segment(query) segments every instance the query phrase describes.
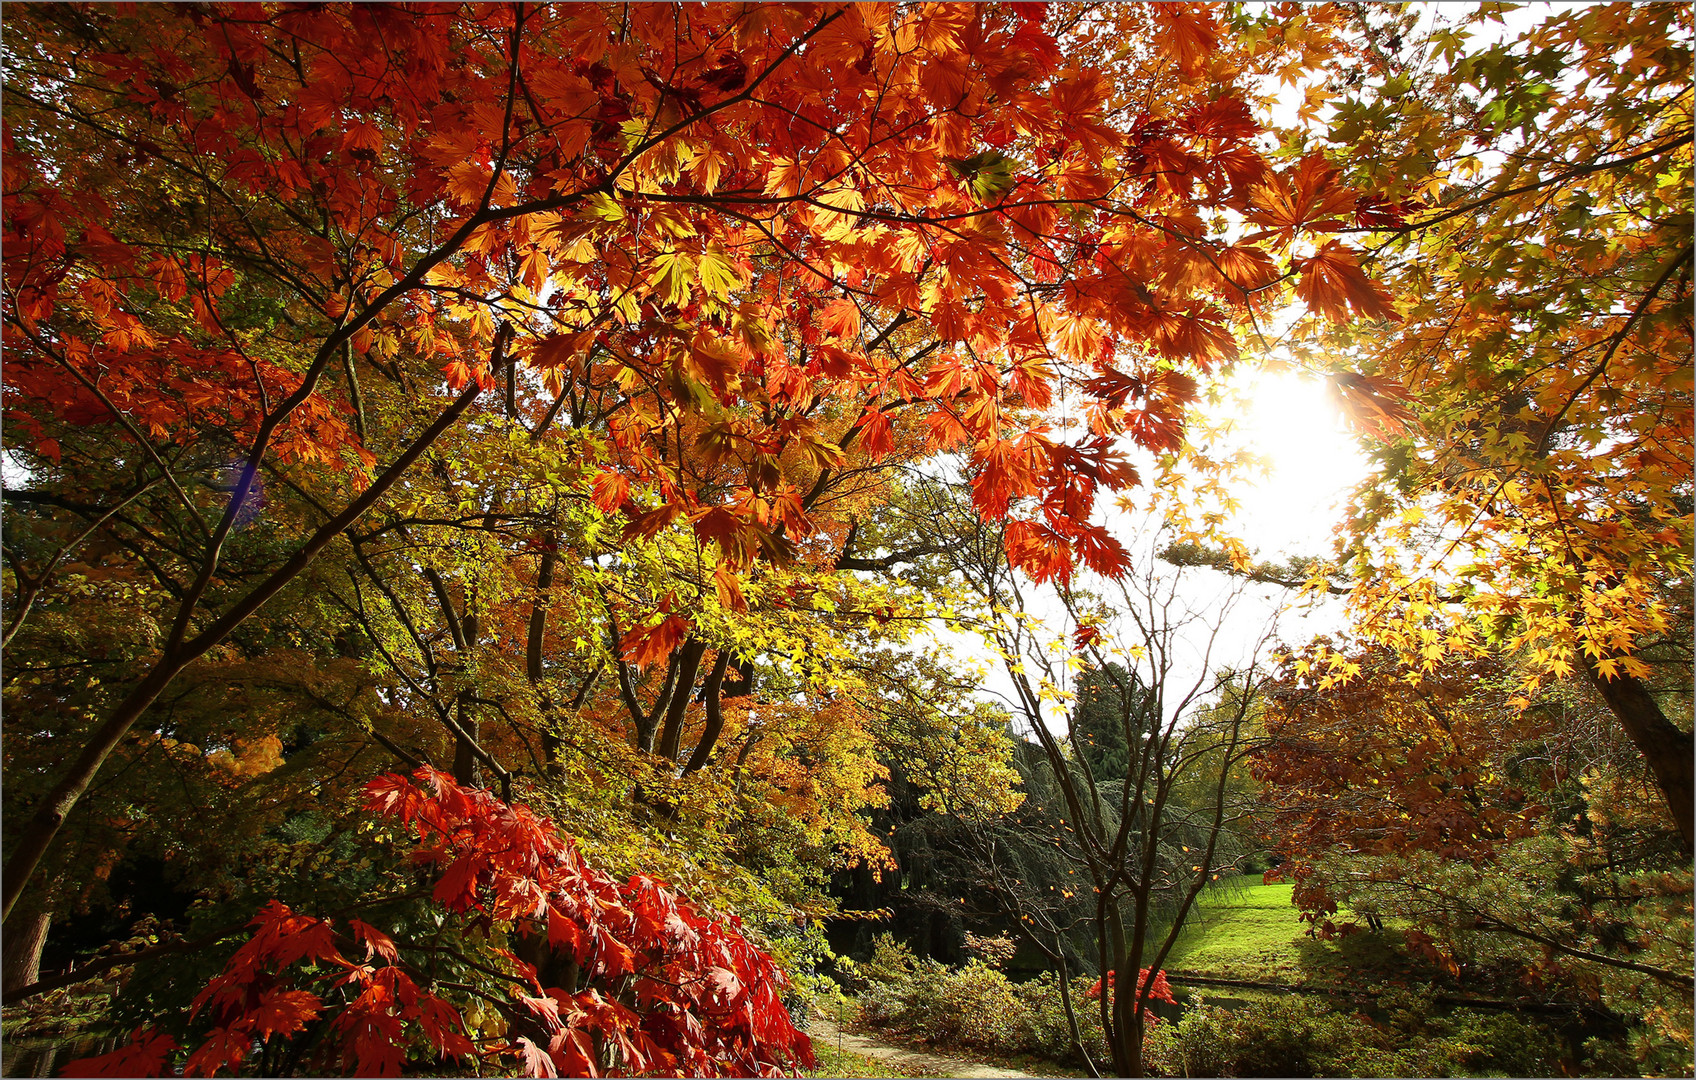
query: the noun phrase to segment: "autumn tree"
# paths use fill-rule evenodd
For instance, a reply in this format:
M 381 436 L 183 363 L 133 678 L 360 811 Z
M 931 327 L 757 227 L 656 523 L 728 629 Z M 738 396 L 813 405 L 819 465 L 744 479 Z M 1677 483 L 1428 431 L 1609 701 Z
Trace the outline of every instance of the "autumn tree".
M 1307 882 L 1313 861 L 1331 853 L 1386 855 L 1417 850 L 1448 860 L 1482 864 L 1512 841 L 1534 834 L 1550 808 L 1548 792 L 1562 779 L 1562 763 L 1542 759 L 1535 749 L 1552 733 L 1558 717 L 1544 707 L 1522 715 L 1510 704 L 1516 683 L 1498 661 L 1485 657 L 1427 672 L 1408 669 L 1384 646 L 1348 650 L 1351 677 L 1341 685 L 1324 687 L 1325 668 L 1315 668 L 1315 657 L 1334 655 L 1331 641 L 1287 657 L 1279 679 L 1270 685 L 1266 738 L 1252 756 L 1269 812 L 1263 826 L 1287 860 L 1280 873 L 1297 881 L 1296 903 L 1316 923 L 1337 910 L 1324 888 Z
M 1158 523 L 1137 534 L 1138 570 L 1109 581 L 1082 577 L 1040 585 L 1008 563 L 1001 540 L 937 486 L 933 491 L 942 529 L 960 529 L 946 551 L 975 602 L 969 610 L 979 633 L 1004 663 L 1015 722 L 1039 744 L 1053 804 L 1021 808 L 1020 813 L 1060 815 L 1047 839 L 1071 866 L 1072 892 L 1081 898 L 1102 984 L 1097 1003 L 1116 1075 L 1142 1075 L 1142 1044 L 1152 1001 L 1167 993 L 1160 969 L 1201 891 L 1240 859 L 1228 829 L 1246 810 L 1231 783 L 1249 749 L 1244 734 L 1263 679 L 1253 656 L 1225 658 L 1221 628 L 1243 598 L 1242 586 L 1222 578 L 1220 591 L 1202 598 L 1180 570 L 1152 557 L 1170 540 Z M 1099 679 L 1127 756 L 1122 777 L 1096 776 L 1083 729 L 1067 726 L 1081 690 Z M 1046 931 L 1050 956 L 1064 956 L 1064 906 L 1038 898 L 1041 910 L 1019 912 L 1027 930 Z M 1003 866 L 996 884 L 1015 901 L 1023 883 Z M 1270 628 L 1264 628 L 1251 653 L 1265 649 Z M 1040 624 L 1032 613 L 1046 608 L 1056 613 Z
M 241 880 L 312 890 L 363 887 L 363 878 L 311 882 L 357 815 L 339 802 L 383 757 L 500 789 L 586 764 L 657 833 L 682 829 L 750 864 L 806 848 L 848 858 L 877 854 L 856 812 L 878 798 L 873 699 L 892 683 L 855 660 L 919 616 L 912 594 L 850 576 L 900 566 L 863 532 L 889 470 L 944 449 L 961 453 L 978 515 L 1008 522 L 1011 558 L 1041 576 L 1121 569 L 1124 552 L 1090 513 L 1098 494 L 1133 484 L 1112 440 L 1169 446 L 1195 381 L 1232 358 L 1234 323 L 1277 291 L 1276 259 L 1318 219 L 1298 198 L 1335 179 L 1307 164 L 1281 173 L 1262 157 L 1240 76 L 1277 49 L 1226 44 L 1215 13 L 1179 5 L 1046 14 L 1039 8 L 513 6 L 480 8 L 9 6 L 5 17 L 4 307 L 6 451 L 22 479 L 6 491 L 7 626 L 7 757 L 6 916 L 44 922 L 89 891 L 165 800 L 156 777 L 191 779 L 206 811 L 262 795 L 266 814 L 225 814 L 227 829 L 265 836 L 254 865 L 295 855 L 269 833 L 332 806 L 330 839 L 284 874 L 202 863 L 192 877 L 236 905 Z M 1374 294 L 1350 254 L 1297 250 L 1294 274 L 1311 304 L 1333 313 Z M 1048 428 L 1044 409 L 1080 386 L 1089 430 Z M 204 839 L 188 816 L 148 842 L 181 853 Z M 1224 209 L 1277 225 L 1253 242 L 1226 235 Z M 140 798 L 124 816 L 105 812 L 113 776 Z M 216 691 L 194 714 L 181 706 L 197 687 Z M 303 739 L 282 720 L 308 702 Z M 253 1027 L 223 1025 L 230 1052 Z M 239 721 L 212 726 L 220 700 Z
M 1691 12 L 1675 7 L 1605 4 L 1544 15 L 1527 13 L 1511 33 L 1490 8 L 1429 20 L 1414 12 L 1361 14 L 1359 63 L 1331 73 L 1318 90 L 1327 118 L 1292 138 L 1330 158 L 1394 208 L 1366 238 L 1401 318 L 1396 328 L 1345 331 L 1330 342 L 1356 369 L 1336 382 L 1347 406 L 1388 441 L 1350 519 L 1347 564 L 1357 581 L 1353 602 L 1363 628 L 1430 671 L 1454 656 L 1494 647 L 1524 657 L 1524 690 L 1574 673 L 1593 684 L 1649 764 L 1687 847 L 1692 835 L 1691 737 L 1674 687 L 1688 688 L 1692 530 L 1691 274 Z
M 706 586 L 730 613 L 747 604 L 748 584 L 787 565 L 830 566 L 852 529 L 829 508 L 887 456 L 955 447 L 965 454 L 979 514 L 1009 520 L 1011 558 L 1050 577 L 1075 563 L 1113 572 L 1123 552 L 1087 511 L 1097 492 L 1131 484 L 1111 440 L 1168 444 L 1194 383 L 1165 364 L 1204 373 L 1233 356 L 1232 319 L 1280 281 L 1270 255 L 1318 219 L 1287 195 L 1331 183 L 1309 163 L 1284 177 L 1263 160 L 1213 13 L 1165 4 L 1063 29 L 1096 64 L 1067 65 L 1040 8 L 637 8 L 511 5 L 479 9 L 15 7 L 7 16 L 5 267 L 8 445 L 31 479 L 7 500 L 34 507 L 42 542 L 7 546 L 16 635 L 43 604 L 66 604 L 89 575 L 61 573 L 67 557 L 95 555 L 134 591 L 142 642 L 120 678 L 103 682 L 64 730 L 72 746 L 12 833 L 4 890 L 9 913 L 85 792 L 161 693 L 329 553 L 363 572 L 416 516 L 440 527 L 443 508 L 405 498 L 422 469 L 447 470 L 442 440 L 457 430 L 545 449 L 533 482 L 622 517 L 625 540 L 692 546 L 703 558 L 699 592 L 645 587 L 603 605 L 616 634 L 604 672 L 661 756 L 680 756 L 687 705 L 700 687 L 707 728 L 740 653 L 693 611 Z M 481 596 L 436 568 L 436 581 L 350 582 L 349 619 L 407 621 L 429 599 L 446 638 L 393 665 L 464 669 L 484 647 Z M 500 779 L 475 690 L 440 678 L 412 698 L 453 739 L 457 775 Z M 490 495 L 451 508 L 514 559 L 518 524 L 534 527 L 535 588 L 562 573 L 546 498 L 516 510 Z M 1300 285 L 1310 304 L 1336 312 L 1373 295 L 1351 255 L 1336 245 L 1300 259 Z M 540 593 L 525 617 L 525 677 L 551 709 L 576 697 L 531 675 L 551 614 Z M 1050 431 L 1039 414 L 1061 381 L 1084 390 L 1089 433 Z M 1278 225 L 1271 236 L 1233 243 L 1206 215 L 1232 207 Z M 597 668 L 573 670 L 578 692 Z

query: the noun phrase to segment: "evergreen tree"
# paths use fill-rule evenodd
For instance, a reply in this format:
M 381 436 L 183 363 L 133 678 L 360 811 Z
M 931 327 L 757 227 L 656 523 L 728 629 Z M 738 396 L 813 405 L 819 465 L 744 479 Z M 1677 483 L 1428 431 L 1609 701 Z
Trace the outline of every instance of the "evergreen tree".
M 1127 671 L 1120 663 L 1113 662 L 1104 667 L 1093 667 L 1085 670 L 1079 680 L 1076 703 L 1071 718 L 1071 735 L 1076 754 L 1087 763 L 1097 783 L 1124 779 L 1128 772 L 1130 755 L 1126 731 L 1141 734 L 1148 729 L 1148 715 L 1152 708 L 1151 696 L 1134 672 Z

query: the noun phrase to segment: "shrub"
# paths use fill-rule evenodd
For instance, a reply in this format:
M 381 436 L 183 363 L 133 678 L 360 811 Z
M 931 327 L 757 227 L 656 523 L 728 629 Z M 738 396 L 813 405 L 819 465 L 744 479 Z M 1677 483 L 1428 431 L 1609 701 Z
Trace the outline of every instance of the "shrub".
M 979 958 L 953 970 L 929 958 L 919 958 L 884 934 L 875 940 L 871 958 L 854 965 L 854 974 L 867 982 L 860 999 L 861 1020 L 869 1026 L 937 1046 L 979 1049 L 1001 1054 L 1031 1054 L 1053 1061 L 1077 1062 L 1056 975 L 1047 973 L 1019 985 Z M 1094 980 L 1086 976 L 1072 980 L 1071 993 L 1085 1047 L 1097 1063 L 1108 1057 L 1097 1003 L 1086 998 Z
M 1016 991 L 1024 1012 L 1024 1035 L 1021 1050 L 1049 1060 L 1082 1064 L 1076 1057 L 1057 978 L 1053 973 L 1044 973 L 1037 978 L 1017 986 Z M 1086 1000 L 1087 992 L 1093 980 L 1087 976 L 1078 976 L 1070 984 L 1073 1007 L 1086 1050 L 1097 1064 L 1109 1059 L 1097 1002 Z
M 1298 1077 L 1366 1075 L 1430 1075 L 1382 1068 L 1371 1073 L 1355 1073 L 1346 1062 L 1363 1048 L 1382 1049 L 1371 1036 L 1377 1033 L 1368 1020 L 1336 1014 L 1326 1006 L 1301 1000 L 1283 999 L 1251 1003 L 1232 1011 L 1203 1005 L 1189 1009 L 1177 1025 L 1160 1025 L 1150 1036 L 1145 1054 L 1146 1069 L 1167 1076 L 1275 1076 Z
M 1554 1075 L 1562 1071 L 1560 1040 L 1550 1028 L 1509 1014 L 1456 1010 L 1446 1016 L 1433 1012 L 1430 992 L 1397 991 L 1385 995 L 1378 1004 L 1389 1010 L 1389 1023 L 1380 1024 L 1363 1015 L 1341 1012 L 1322 1002 L 1291 998 L 1253 1002 L 1230 1009 L 1203 1005 L 1190 1008 L 1177 1025 L 1163 1025 L 1150 1032 L 1144 1062 L 1150 1074 L 1168 1076 L 1304 1077 L 1355 1076 Z
M 928 958 L 917 961 L 915 968 L 905 977 L 873 985 L 861 998 L 862 1014 L 867 1023 L 928 1043 L 1006 1050 L 1019 1041 L 1024 1012 L 1011 984 L 1003 974 L 974 959 L 955 971 Z
M 878 934 L 874 939 L 870 959 L 853 964 L 854 975 L 874 985 L 899 982 L 909 977 L 916 970 L 918 961 L 911 949 L 903 943 L 895 941 L 889 933 Z

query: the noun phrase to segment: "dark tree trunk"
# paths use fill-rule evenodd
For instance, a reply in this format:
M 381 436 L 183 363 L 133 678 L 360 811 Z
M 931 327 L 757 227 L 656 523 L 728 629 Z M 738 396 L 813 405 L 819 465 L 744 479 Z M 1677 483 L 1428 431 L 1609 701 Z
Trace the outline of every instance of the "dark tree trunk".
M 1597 668 L 1595 659 L 1585 656 L 1584 669 L 1592 684 L 1620 722 L 1627 735 L 1643 755 L 1668 806 L 1673 821 L 1680 832 L 1686 853 L 1691 852 L 1696 829 L 1696 791 L 1693 787 L 1693 737 L 1671 723 L 1641 681 L 1633 676 L 1618 672 L 1611 678 L 1604 677 Z
M 0 993 L 8 997 L 14 992 L 38 981 L 40 958 L 51 922 L 51 912 L 41 911 L 21 918 L 9 927 L 4 937 L 3 956 L 0 963 Z
M 557 777 L 562 773 L 558 760 L 561 747 L 560 738 L 552 724 L 554 720 L 552 702 L 542 690 L 543 669 L 543 647 L 549 601 L 549 594 L 557 561 L 557 536 L 550 535 L 539 565 L 537 580 L 538 595 L 531 612 L 527 631 L 526 663 L 527 677 L 540 696 L 540 705 L 544 720 L 542 737 L 544 768 L 549 776 Z
M 683 645 L 680 655 L 677 680 L 667 711 L 657 753 L 673 761 L 679 756 L 681 737 L 688 704 L 693 694 L 694 682 L 707 647 L 705 642 L 692 638 Z
M 478 761 L 474 746 L 480 735 L 477 719 L 465 708 L 465 704 L 462 699 L 457 706 L 458 712 L 457 719 L 460 727 L 470 739 L 456 736 L 453 773 L 456 782 L 467 787 L 482 787 Z
M 701 768 L 709 758 L 723 727 L 721 694 L 723 690 L 723 680 L 728 660 L 728 652 L 721 650 L 704 686 L 703 693 L 706 715 L 706 722 L 701 736 L 684 769 L 685 776 Z
M 462 691 L 456 702 L 456 719 L 464 736 L 455 734 L 454 775 L 456 782 L 468 787 L 482 787 L 477 751 L 480 735 L 478 722 L 467 698 L 469 694 Z M 479 616 L 469 612 L 459 621 L 463 634 L 461 645 L 461 659 L 469 665 L 475 652 L 480 631 Z M 445 609 L 451 617 L 453 608 L 450 600 Z

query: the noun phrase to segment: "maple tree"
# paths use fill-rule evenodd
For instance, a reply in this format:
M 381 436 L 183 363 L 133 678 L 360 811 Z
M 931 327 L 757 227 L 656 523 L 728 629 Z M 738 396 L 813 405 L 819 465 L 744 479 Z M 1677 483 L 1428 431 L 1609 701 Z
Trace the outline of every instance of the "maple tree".
M 328 1033 L 294 1062 L 374 1076 L 403 1076 L 410 1031 L 440 1057 L 514 1062 L 529 1076 L 665 1073 L 704 1076 L 767 1076 L 813 1062 L 809 1040 L 793 1026 L 779 999 L 784 977 L 729 919 L 712 917 L 648 877 L 621 883 L 587 865 L 569 839 L 523 806 L 504 804 L 487 791 L 461 787 L 445 774 L 424 768 L 413 782 L 392 773 L 366 785 L 366 807 L 416 834 L 415 862 L 433 868 L 429 899 L 455 921 L 483 931 L 448 937 L 441 926 L 415 921 L 416 936 L 349 918 L 344 925 L 272 902 L 251 921 L 255 931 L 195 999 L 188 1019 L 210 1024 L 183 1065 L 187 1076 L 238 1070 L 256 1040 L 287 1042 L 324 1017 Z M 101 1057 L 72 1063 L 66 1076 L 166 1076 L 174 1038 L 153 1029 L 136 1033 L 129 1045 Z M 504 1022 L 473 1026 L 442 991 L 494 1003 Z M 455 980 L 505 960 L 496 975 L 517 985 L 501 997 Z M 488 932 L 497 924 L 515 940 L 511 953 Z
M 1601 1003 L 1638 1026 L 1632 1051 L 1649 1070 L 1688 1055 L 1690 873 L 1651 773 L 1600 697 L 1581 685 L 1548 687 L 1526 708 L 1515 701 L 1523 678 L 1500 656 L 1478 657 L 1428 673 L 1381 645 L 1328 642 L 1289 656 L 1269 692 L 1265 741 L 1252 756 L 1271 814 L 1262 825 L 1283 862 L 1267 876 L 1293 880 L 1296 902 L 1318 937 L 1355 933 L 1358 917 L 1407 919 L 1403 940 L 1451 980 L 1517 987 L 1548 998 Z M 1341 652 L 1359 669 L 1345 683 L 1322 688 L 1329 675 L 1314 659 Z
M 116 574 L 156 628 L 122 680 L 92 697 L 68 761 L 12 836 L 4 889 L 9 914 L 90 784 L 162 691 L 321 560 L 411 520 L 409 488 L 459 431 L 544 450 L 529 481 L 623 518 L 623 539 L 698 551 L 715 596 L 732 613 L 748 603 L 748 583 L 789 564 L 831 567 L 853 527 L 827 510 L 883 459 L 956 447 L 966 453 L 978 513 L 1008 520 L 1011 557 L 1045 575 L 1122 569 L 1123 549 L 1088 512 L 1098 493 L 1133 483 L 1111 440 L 1172 446 L 1194 379 L 1233 357 L 1232 321 L 1280 283 L 1271 256 L 1346 202 L 1333 174 L 1307 160 L 1283 177 L 1262 156 L 1213 12 L 1166 4 L 1067 27 L 1068 42 L 1101 65 L 1067 63 L 1040 7 L 528 7 L 11 9 L 4 181 L 8 445 L 33 479 L 7 499 L 36 508 L 46 543 L 32 564 L 7 545 L 16 635 L 33 609 Z M 734 644 L 699 627 L 690 594 L 649 587 L 610 604 L 619 692 L 661 752 L 679 751 L 694 677 L 716 713 Z M 1375 311 L 1372 288 L 1346 250 L 1331 244 L 1303 259 L 1300 292 L 1320 312 Z M 417 699 L 454 738 L 461 777 L 508 773 L 469 726 L 480 706 L 449 680 Z M 1041 419 L 1059 384 L 1082 390 L 1090 429 L 1073 440 Z M 442 623 L 470 655 L 468 593 L 431 583 Z M 1231 241 L 1203 213 L 1238 207 L 1269 227 L 1258 241 Z M 517 518 L 540 526 L 534 582 L 544 591 L 567 560 L 548 556 L 552 523 L 527 506 Z M 456 519 L 510 520 L 514 507 L 462 496 Z M 545 642 L 550 611 L 539 599 L 528 612 L 527 643 Z M 384 619 L 408 619 L 398 592 Z
M 1278 681 L 1270 688 L 1265 741 L 1254 750 L 1254 770 L 1272 814 L 1261 826 L 1287 860 L 1278 873 L 1297 881 L 1296 902 L 1314 923 L 1337 910 L 1324 888 L 1308 881 L 1312 863 L 1332 851 L 1371 856 L 1419 850 L 1447 860 L 1483 863 L 1510 842 L 1535 833 L 1548 809 L 1546 792 L 1562 777 L 1557 766 L 1524 760 L 1521 748 L 1551 733 L 1555 722 L 1545 711 L 1521 717 L 1509 703 L 1515 683 L 1496 660 L 1484 657 L 1431 672 L 1409 671 L 1388 648 L 1370 646 L 1346 653 L 1357 670 L 1342 684 L 1319 689 L 1324 677 L 1312 664 L 1316 655 L 1330 655 L 1333 643 L 1319 642 L 1286 660 Z
M 1430 672 L 1453 656 L 1495 649 L 1525 654 L 1523 702 L 1540 682 L 1575 674 L 1593 683 L 1650 764 L 1687 846 L 1692 838 L 1692 741 L 1651 670 L 1672 660 L 1687 682 L 1692 537 L 1691 248 L 1692 27 L 1687 9 L 1606 4 L 1530 18 L 1514 33 L 1495 32 L 1490 9 L 1422 22 L 1415 12 L 1363 15 L 1354 72 L 1335 72 L 1317 92 L 1331 111 L 1302 138 L 1394 208 L 1367 239 L 1401 322 L 1393 330 L 1347 329 L 1326 342 L 1359 368 L 1337 387 L 1354 413 L 1386 442 L 1348 521 L 1347 562 L 1359 625 Z

